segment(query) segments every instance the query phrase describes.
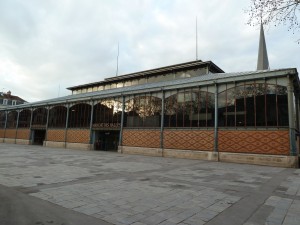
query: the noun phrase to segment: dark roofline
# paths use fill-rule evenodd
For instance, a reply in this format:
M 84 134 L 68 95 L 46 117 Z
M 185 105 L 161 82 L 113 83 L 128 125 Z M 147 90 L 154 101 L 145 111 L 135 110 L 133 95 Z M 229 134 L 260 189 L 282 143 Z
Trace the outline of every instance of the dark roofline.
M 3 93 L 2 91 L 2 96 L 0 96 L 0 97 L 10 100 L 15 100 L 23 102 L 27 102 L 26 101 L 18 96 L 10 95 L 6 93 Z
M 187 62 L 158 68 L 131 73 L 114 77 L 107 78 L 102 81 L 85 84 L 66 88 L 69 90 L 74 90 L 80 88 L 86 88 L 97 85 L 104 84 L 112 83 L 118 81 L 124 81 L 133 78 L 138 78 L 146 76 L 153 76 L 163 74 L 167 72 L 172 72 L 181 71 L 185 69 L 189 69 L 207 66 L 209 66 L 210 71 L 212 71 L 216 73 L 224 73 L 224 71 L 211 61 L 208 61 L 204 62 L 200 60 L 196 60 L 196 61 Z

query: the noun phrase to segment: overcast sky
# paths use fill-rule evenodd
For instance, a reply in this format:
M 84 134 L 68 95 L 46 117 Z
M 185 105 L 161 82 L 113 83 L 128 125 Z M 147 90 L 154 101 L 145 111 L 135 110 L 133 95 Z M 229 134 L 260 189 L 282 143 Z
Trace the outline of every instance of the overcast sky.
M 10 90 L 13 95 L 17 95 L 30 102 L 72 94 L 65 88 L 81 84 L 100 81 L 116 74 L 117 49 L 118 41 L 120 46 L 119 65 L 119 75 L 195 60 L 195 21 L 198 16 L 198 58 L 204 61 L 211 60 L 226 72 L 249 71 L 256 69 L 259 34 L 259 27 L 251 27 L 247 25 L 247 15 L 244 11 L 248 6 L 250 0 L 239 1 L 234 0 L 111 0 L 0 0 L 0 92 Z M 267 27 L 265 33 L 270 65 L 271 69 L 295 67 L 300 68 L 299 52 L 300 46 L 296 41 L 298 36 L 288 32 L 286 27 Z

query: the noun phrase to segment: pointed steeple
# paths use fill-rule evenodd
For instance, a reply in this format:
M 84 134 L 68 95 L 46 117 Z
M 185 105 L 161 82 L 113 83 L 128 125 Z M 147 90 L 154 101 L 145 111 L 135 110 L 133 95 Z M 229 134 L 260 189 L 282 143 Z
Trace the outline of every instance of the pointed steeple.
M 265 39 L 263 26 L 261 22 L 260 32 L 259 47 L 258 53 L 257 70 L 268 70 L 269 68 L 269 64 L 267 51 Z

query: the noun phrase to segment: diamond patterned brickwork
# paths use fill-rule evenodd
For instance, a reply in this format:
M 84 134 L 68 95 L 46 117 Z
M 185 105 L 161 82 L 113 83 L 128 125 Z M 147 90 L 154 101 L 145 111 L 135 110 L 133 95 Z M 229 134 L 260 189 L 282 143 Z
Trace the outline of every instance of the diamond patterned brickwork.
M 262 154 L 279 155 L 289 155 L 289 131 L 242 131 L 219 131 L 218 136 L 219 137 L 218 142 L 218 148 L 220 152 L 248 153 Z
M 17 132 L 17 137 L 15 138 L 20 139 L 29 140 L 30 134 L 30 130 L 28 129 L 18 129 Z
M 65 130 L 63 129 L 48 129 L 47 134 L 47 141 L 63 142 L 65 141 Z
M 87 129 L 68 129 L 67 132 L 67 142 L 72 143 L 84 143 L 88 144 L 90 139 L 90 131 Z
M 212 151 L 214 147 L 214 131 L 190 130 L 165 130 L 164 133 L 164 148 L 171 149 L 197 150 L 206 151 Z
M 128 130 L 124 129 L 123 132 L 122 141 L 122 145 L 126 146 L 141 147 L 156 148 L 160 148 L 160 130 Z
M 14 139 L 16 138 L 16 129 L 6 129 L 5 134 L 5 138 L 9 138 Z
M 0 138 L 4 138 L 5 129 L 0 129 Z

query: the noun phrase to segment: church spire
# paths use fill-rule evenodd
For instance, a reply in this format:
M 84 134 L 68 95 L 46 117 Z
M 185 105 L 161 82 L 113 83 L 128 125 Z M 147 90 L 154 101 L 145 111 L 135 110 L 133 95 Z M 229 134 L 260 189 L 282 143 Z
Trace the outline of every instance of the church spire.
M 268 70 L 269 68 L 269 64 L 267 51 L 265 39 L 263 26 L 261 22 L 260 32 L 259 47 L 258 53 L 257 70 Z

